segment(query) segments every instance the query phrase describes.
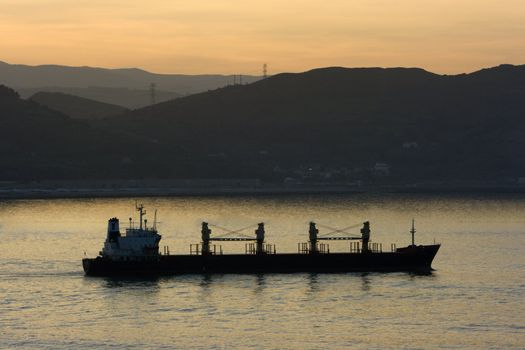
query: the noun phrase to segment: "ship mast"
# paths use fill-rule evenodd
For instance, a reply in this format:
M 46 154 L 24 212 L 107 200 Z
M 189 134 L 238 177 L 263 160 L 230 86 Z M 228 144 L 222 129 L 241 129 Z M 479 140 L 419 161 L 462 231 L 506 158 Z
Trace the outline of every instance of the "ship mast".
M 157 209 L 155 209 L 154 214 L 154 219 L 153 230 L 155 230 L 156 232 L 157 228 Z
M 138 205 L 136 205 L 136 209 L 139 211 L 140 221 L 140 225 L 139 227 L 141 231 L 143 227 L 143 217 L 146 213 L 146 211 L 144 209 L 144 205 L 142 204 Z

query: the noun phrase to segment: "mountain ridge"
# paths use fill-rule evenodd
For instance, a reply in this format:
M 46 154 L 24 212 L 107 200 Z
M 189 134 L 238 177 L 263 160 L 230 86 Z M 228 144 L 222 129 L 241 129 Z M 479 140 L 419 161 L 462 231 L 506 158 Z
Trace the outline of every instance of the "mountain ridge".
M 83 66 L 43 65 L 34 65 L 12 64 L 0 61 L 0 83 L 15 88 L 59 87 L 83 87 L 96 86 L 100 87 L 133 88 L 137 89 L 148 88 L 151 83 L 155 83 L 158 89 L 174 92 L 185 95 L 227 85 L 233 83 L 233 75 L 209 74 L 194 75 L 182 74 L 164 74 L 152 73 L 139 68 L 107 68 Z M 244 75 L 243 79 L 248 83 L 261 78 L 256 76 Z
M 129 110 L 124 107 L 112 104 L 105 103 L 76 96 L 71 94 L 43 92 L 38 92 L 29 98 L 29 100 L 34 101 L 40 104 L 63 113 L 75 119 L 99 119 L 121 114 Z
M 330 181 L 318 174 L 330 172 L 339 181 L 375 181 L 408 184 L 421 181 L 516 181 L 525 174 L 525 66 L 499 66 L 479 72 L 449 76 L 439 75 L 416 68 L 362 68 L 358 69 L 331 67 L 300 73 L 279 74 L 247 85 L 233 85 L 195 94 L 124 113 L 119 116 L 90 121 L 88 126 L 93 130 L 107 131 L 102 138 L 119 142 L 99 142 L 108 149 L 87 152 L 83 162 L 74 161 L 78 177 L 84 170 L 86 178 L 101 176 L 136 178 L 259 178 L 265 181 L 281 183 L 286 179 L 301 181 Z M 17 126 L 10 140 L 15 143 L 24 138 L 24 128 Z M 38 162 L 57 164 L 58 159 L 45 155 Z M 98 171 L 100 154 L 105 155 L 104 172 Z M 68 132 L 57 124 L 54 132 L 60 135 Z M 25 162 L 24 166 L 31 168 L 32 162 Z M 40 154 L 37 144 L 31 144 Z M 4 149 L 14 149 L 8 143 Z
M 116 125 L 138 135 L 154 137 L 169 147 L 175 139 L 186 148 L 201 154 L 219 153 L 253 167 L 257 152 L 264 151 L 273 154 L 275 165 L 296 163 L 298 167 L 305 162 L 333 164 L 340 162 L 353 163 L 366 168 L 381 160 L 399 164 L 401 177 L 411 175 L 411 162 L 421 165 L 423 173 L 442 175 L 447 172 L 469 176 L 505 176 L 523 172 L 523 168 L 510 150 L 512 140 L 507 136 L 514 132 L 523 133 L 521 116 L 525 111 L 525 66 L 499 66 L 483 71 L 483 80 L 477 72 L 455 75 L 439 75 L 416 68 L 321 68 L 302 73 L 279 74 L 246 86 L 232 86 L 177 99 L 130 112 L 120 117 L 105 120 L 106 126 Z M 401 148 L 403 143 L 417 142 L 418 151 L 407 152 Z M 475 154 L 478 145 L 486 154 Z M 497 132 L 503 133 L 500 140 L 493 135 Z M 520 127 L 513 131 L 513 123 Z

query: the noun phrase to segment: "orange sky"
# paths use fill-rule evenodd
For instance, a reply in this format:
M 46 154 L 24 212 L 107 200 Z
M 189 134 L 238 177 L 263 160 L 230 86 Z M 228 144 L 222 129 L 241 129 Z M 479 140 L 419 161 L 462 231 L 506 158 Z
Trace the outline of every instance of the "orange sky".
M 261 74 L 262 63 L 268 63 L 269 73 L 288 71 L 296 72 L 323 66 L 415 66 L 439 73 L 468 72 L 502 63 L 525 64 L 525 0 L 281 0 L 184 0 L 0 0 L 0 59 L 9 63 L 83 65 L 106 67 L 139 67 L 153 72 L 172 73 L 212 73 Z

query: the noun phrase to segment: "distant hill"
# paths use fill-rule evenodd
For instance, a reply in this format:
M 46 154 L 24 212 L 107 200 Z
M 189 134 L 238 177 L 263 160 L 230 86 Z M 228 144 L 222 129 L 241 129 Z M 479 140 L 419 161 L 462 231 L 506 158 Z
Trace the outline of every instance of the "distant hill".
M 394 68 L 390 69 L 372 68 L 350 69 L 337 67 L 318 69 L 298 74 L 282 74 L 245 86 L 232 86 L 171 101 L 131 112 L 102 122 L 107 128 L 116 125 L 132 134 L 154 138 L 165 147 L 181 146 L 191 153 L 215 162 L 218 157 L 240 169 L 267 174 L 277 167 L 297 168 L 309 164 L 320 164 L 325 167 L 370 168 L 377 162 L 387 163 L 400 181 L 412 179 L 500 179 L 525 175 L 525 66 L 502 65 L 470 74 L 450 76 L 433 74 L 421 69 Z
M 255 178 L 277 182 L 315 179 L 319 184 L 337 179 L 394 184 L 409 184 L 421 181 L 443 183 L 458 181 L 475 181 L 511 182 L 525 175 L 525 66 L 502 65 L 472 73 L 449 76 L 434 74 L 417 68 L 323 68 L 297 74 L 281 74 L 247 85 L 230 86 L 168 101 L 112 117 L 87 121 L 75 120 L 31 101 L 21 100 L 13 90 L 3 87 L 0 91 L 0 159 L 3 165 L 0 174 L 1 179 L 38 178 Z
M 34 66 L 10 64 L 0 61 L 0 83 L 17 89 L 22 88 L 47 88 L 51 87 L 68 88 L 85 88 L 89 87 L 120 88 L 147 90 L 152 82 L 159 91 L 173 92 L 182 95 L 186 95 L 218 88 L 232 84 L 234 79 L 232 75 L 194 75 L 172 74 L 157 74 L 134 68 L 120 69 L 111 69 L 87 67 L 74 67 L 54 65 L 46 65 Z M 249 83 L 259 80 L 261 77 L 251 76 L 243 76 L 243 82 Z
M 0 164 L 0 180 L 67 179 L 80 179 L 116 177 L 143 176 L 142 168 L 152 166 L 147 162 L 149 153 L 156 153 L 156 144 L 136 137 L 130 137 L 118 131 L 98 129 L 34 102 L 21 99 L 14 90 L 0 85 Z
M 151 94 L 150 90 L 141 89 L 116 88 L 94 87 L 79 88 L 69 87 L 41 87 L 39 88 L 17 88 L 16 90 L 22 98 L 29 98 L 39 92 L 59 93 L 72 95 L 92 100 L 115 105 L 122 106 L 129 109 L 136 109 L 151 105 Z M 157 89 L 155 93 L 155 103 L 168 101 L 183 96 L 174 92 L 161 91 Z
M 40 104 L 61 112 L 75 119 L 99 119 L 118 115 L 127 111 L 129 109 L 119 106 L 100 102 L 75 96 L 68 94 L 44 92 L 38 92 L 29 99 Z

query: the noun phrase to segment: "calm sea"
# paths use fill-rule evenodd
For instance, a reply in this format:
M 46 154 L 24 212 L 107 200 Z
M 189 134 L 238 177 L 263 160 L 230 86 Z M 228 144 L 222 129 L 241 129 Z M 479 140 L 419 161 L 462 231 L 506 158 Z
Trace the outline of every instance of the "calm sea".
M 125 227 L 136 203 L 133 199 L 16 200 L 0 202 L 0 349 L 33 349 L 231 349 L 525 349 L 525 196 L 495 196 L 347 195 L 334 196 L 174 198 L 143 198 L 150 224 L 157 208 L 158 228 L 163 237 L 160 245 L 169 245 L 171 253 L 188 253 L 190 243 L 199 243 L 201 220 L 209 221 L 216 234 L 225 233 L 220 228 L 237 229 L 265 221 L 267 242 L 276 244 L 277 252 L 295 252 L 298 242 L 306 241 L 309 220 L 329 227 L 342 228 L 370 220 L 373 242 L 383 242 L 383 250 L 394 242 L 399 247 L 409 243 L 411 219 L 416 219 L 416 243 L 442 242 L 442 246 L 433 264 L 435 271 L 427 276 L 404 273 L 281 274 L 241 275 L 189 275 L 147 280 L 135 279 L 88 278 L 83 275 L 81 260 L 84 255 L 95 257 L 103 244 L 108 218 L 118 216 Z M 243 252 L 244 245 L 223 244 L 224 252 Z M 332 243 L 331 251 L 348 249 L 347 243 Z

